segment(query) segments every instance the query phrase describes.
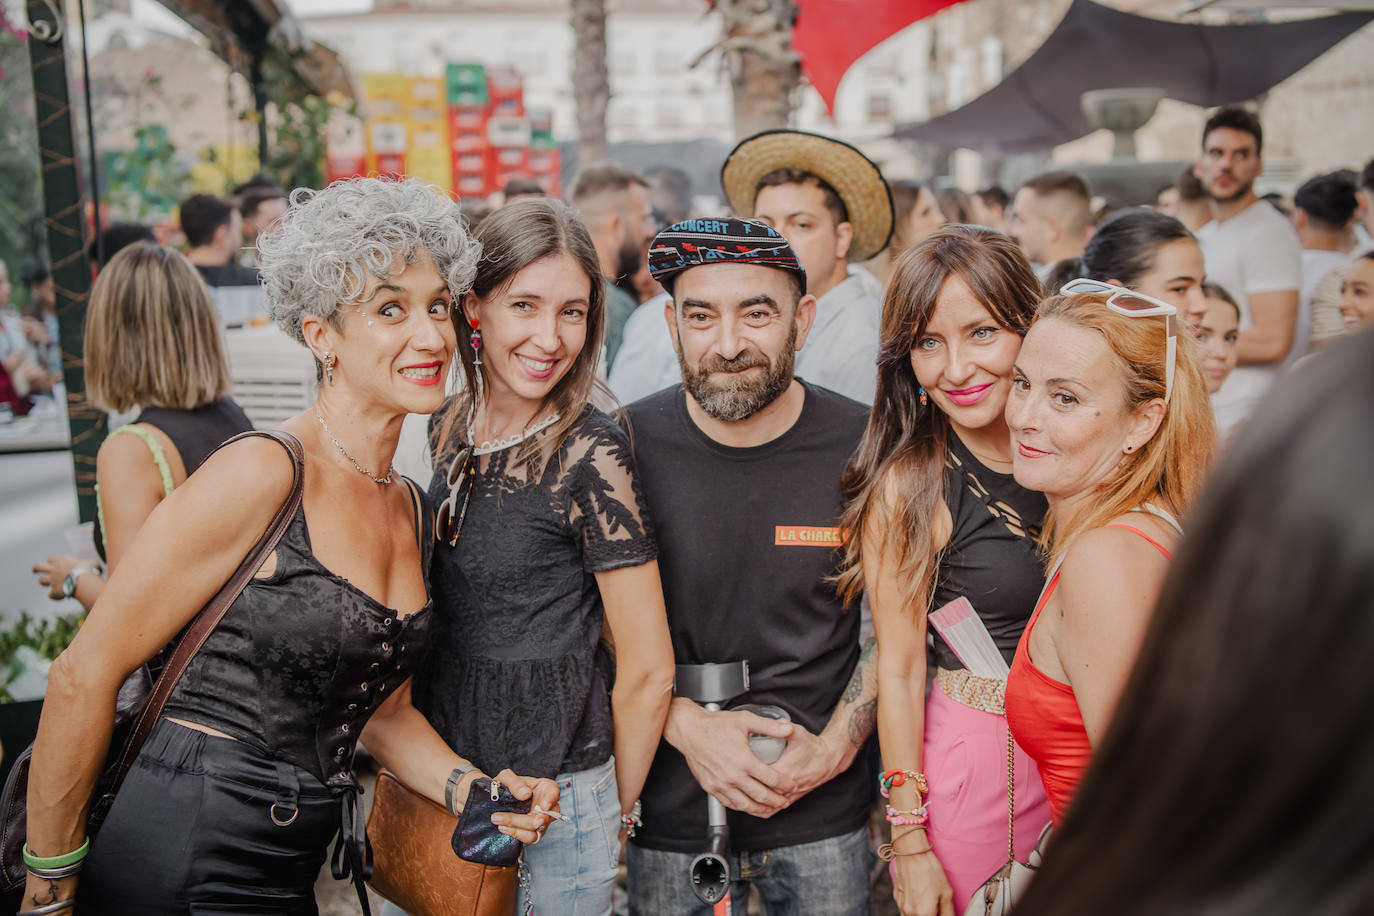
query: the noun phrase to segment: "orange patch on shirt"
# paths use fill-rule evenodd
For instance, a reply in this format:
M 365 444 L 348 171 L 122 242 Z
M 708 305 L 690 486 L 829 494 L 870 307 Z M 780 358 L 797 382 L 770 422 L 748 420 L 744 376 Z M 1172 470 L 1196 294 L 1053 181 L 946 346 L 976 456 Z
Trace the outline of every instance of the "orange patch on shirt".
M 811 546 L 832 548 L 842 546 L 841 528 L 831 526 L 812 526 L 780 525 L 775 527 L 775 546 Z

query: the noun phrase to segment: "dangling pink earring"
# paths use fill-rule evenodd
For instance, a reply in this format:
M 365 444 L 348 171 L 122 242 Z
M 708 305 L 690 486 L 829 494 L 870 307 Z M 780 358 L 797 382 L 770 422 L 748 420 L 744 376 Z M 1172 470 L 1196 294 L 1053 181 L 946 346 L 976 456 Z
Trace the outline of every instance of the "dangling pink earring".
M 928 406 L 928 396 L 926 390 L 923 386 L 919 386 L 919 402 L 922 407 Z
M 475 317 L 469 321 L 471 327 L 470 344 L 474 351 L 474 365 L 481 366 L 482 364 L 481 356 L 482 338 L 479 325 L 479 319 Z

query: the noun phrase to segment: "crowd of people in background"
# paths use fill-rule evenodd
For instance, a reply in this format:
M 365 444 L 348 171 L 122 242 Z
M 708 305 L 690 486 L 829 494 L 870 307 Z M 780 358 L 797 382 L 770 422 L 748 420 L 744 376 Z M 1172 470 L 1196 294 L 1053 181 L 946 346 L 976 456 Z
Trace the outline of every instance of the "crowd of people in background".
M 975 904 L 1008 860 L 1045 862 L 1017 913 L 1357 913 L 1374 906 L 1368 826 L 1339 827 L 1374 758 L 1366 727 L 1374 537 L 1360 501 L 1374 366 L 1374 164 L 1309 178 L 1286 204 L 1259 196 L 1265 133 L 1253 110 L 1229 105 L 1207 118 L 1196 159 L 1150 206 L 1115 207 L 1072 170 L 972 192 L 885 176 L 857 147 L 805 131 L 767 131 L 739 142 L 721 169 L 728 214 L 702 213 L 682 171 L 584 163 L 560 202 L 533 183 L 511 182 L 500 201 L 454 201 L 414 181 L 359 179 L 292 194 L 266 180 L 181 204 L 182 252 L 133 225 L 105 230 L 86 328 L 88 396 L 101 409 L 134 414 L 104 442 L 97 463 L 100 567 L 56 556 L 34 566 L 52 596 L 80 599 L 92 620 L 56 665 L 32 765 L 30 911 L 80 896 L 82 913 L 159 913 L 232 904 L 304 912 L 333 832 L 365 908 L 366 844 L 353 817 L 357 741 L 415 792 L 459 816 L 473 782 L 490 773 L 540 808 L 492 820 L 525 844 L 518 912 L 609 914 L 622 852 L 634 916 L 704 916 L 725 895 L 741 913 L 754 893 L 767 914 L 867 915 L 879 858 L 903 916 L 952 916 Z M 277 327 L 311 351 L 320 385 L 312 407 L 279 428 L 304 451 L 305 498 L 283 541 L 193 664 L 82 868 L 84 805 L 104 751 L 72 748 L 110 709 L 123 674 L 163 650 L 249 547 L 290 482 L 280 442 L 238 437 L 252 426 L 231 399 L 221 337 L 224 287 L 260 288 Z M 19 414 L 62 381 L 52 276 L 37 269 L 25 314 L 0 313 L 0 397 Z M 707 891 L 697 870 L 717 802 L 728 811 L 723 886 Z M 744 667 L 743 694 L 709 701 L 684 689 L 697 666 Z M 195 838 L 186 867 L 161 868 L 164 836 Z M 287 835 L 270 800 L 289 797 L 306 826 Z M 428 417 L 424 444 L 407 455 L 406 415 Z M 1281 724 L 1311 723 L 1311 733 L 1289 741 Z M 408 483 L 395 464 L 431 475 Z

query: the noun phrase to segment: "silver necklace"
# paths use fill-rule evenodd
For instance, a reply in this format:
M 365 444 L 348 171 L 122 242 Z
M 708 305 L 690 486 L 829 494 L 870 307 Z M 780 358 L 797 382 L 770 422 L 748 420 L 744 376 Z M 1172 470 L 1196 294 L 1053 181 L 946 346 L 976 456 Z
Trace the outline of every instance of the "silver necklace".
M 334 436 L 321 416 L 316 409 L 311 409 L 315 416 L 329 438 L 338 449 L 353 465 L 359 472 L 365 475 L 378 484 L 392 484 L 392 477 L 396 472 L 394 465 L 389 468 L 388 474 L 384 477 L 378 477 L 365 468 L 351 455 L 340 441 Z
M 560 414 L 555 413 L 538 423 L 526 428 L 520 433 L 505 439 L 487 440 L 473 447 L 473 455 L 483 455 L 500 451 L 520 443 L 557 422 L 561 419 Z

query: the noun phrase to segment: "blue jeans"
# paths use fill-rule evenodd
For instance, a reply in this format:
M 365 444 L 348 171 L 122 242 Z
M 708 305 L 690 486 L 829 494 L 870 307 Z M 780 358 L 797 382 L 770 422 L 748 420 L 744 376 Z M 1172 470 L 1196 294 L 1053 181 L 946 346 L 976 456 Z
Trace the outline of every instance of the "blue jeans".
M 759 892 L 765 916 L 870 916 L 872 909 L 867 828 L 860 828 L 854 832 L 813 842 L 756 851 L 733 853 L 730 864 L 732 876 L 731 901 L 733 913 L 745 914 L 750 884 Z M 649 850 L 631 843 L 627 845 L 630 916 L 710 916 L 712 908 L 700 902 L 691 889 L 688 873 L 693 854 Z
M 516 912 L 520 916 L 532 913 L 536 916 L 611 916 L 612 894 L 617 876 L 619 853 L 618 841 L 620 809 L 613 757 L 601 765 L 587 770 L 555 777 L 560 789 L 560 809 L 572 822 L 553 821 L 539 844 L 525 846 L 525 861 L 529 868 L 530 888 L 520 890 Z M 382 916 L 406 916 L 400 909 L 389 903 L 382 908 Z

